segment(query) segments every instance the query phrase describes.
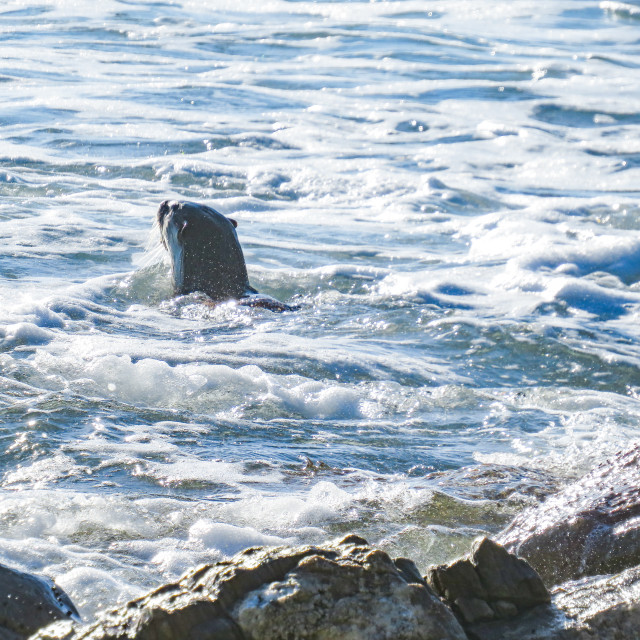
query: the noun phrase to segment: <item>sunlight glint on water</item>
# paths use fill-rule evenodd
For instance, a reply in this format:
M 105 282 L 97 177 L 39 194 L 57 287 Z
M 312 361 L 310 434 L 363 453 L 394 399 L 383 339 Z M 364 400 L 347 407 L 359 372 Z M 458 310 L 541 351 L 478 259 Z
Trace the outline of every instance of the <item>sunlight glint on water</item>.
M 97 610 L 135 596 L 201 562 L 216 561 L 252 544 L 318 542 L 351 530 L 424 567 L 457 555 L 478 532 L 497 532 L 515 512 L 597 463 L 638 432 L 640 276 L 638 6 L 612 2 L 488 2 L 477 0 L 369 2 L 104 2 L 11 0 L 1 7 L 0 225 L 0 562 L 56 578 L 89 620 Z M 296 300 L 302 310 L 284 314 L 226 305 L 211 309 L 196 296 L 172 299 L 168 268 L 149 239 L 156 208 L 166 198 L 203 201 L 236 219 L 253 286 L 282 300 Z

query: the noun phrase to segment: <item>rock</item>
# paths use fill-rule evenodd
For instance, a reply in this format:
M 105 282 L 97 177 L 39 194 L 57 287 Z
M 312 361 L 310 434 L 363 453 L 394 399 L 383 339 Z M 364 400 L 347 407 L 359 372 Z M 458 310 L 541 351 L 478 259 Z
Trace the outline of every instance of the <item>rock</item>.
M 42 627 L 56 620 L 65 619 L 72 616 L 79 620 L 78 613 L 68 596 L 54 583 L 44 578 L 21 572 L 0 564 L 0 640 L 20 640 L 28 637 Z
M 467 627 L 467 633 L 472 640 L 628 640 L 639 638 L 640 620 L 640 567 L 634 567 L 618 574 L 586 578 L 576 581 L 568 581 L 552 590 L 552 605 L 535 607 L 516 619 L 480 623 Z
M 556 593 L 554 600 L 555 605 L 572 620 L 576 638 L 596 637 L 602 640 L 612 639 L 621 640 L 637 637 L 640 626 L 640 567 L 634 567 L 618 574 L 565 583 Z
M 477 598 L 487 601 L 488 595 L 472 562 L 466 557 L 449 564 L 429 567 L 426 578 L 428 583 L 435 592 L 446 600 L 452 602 L 460 598 Z
M 528 509 L 518 515 L 496 539 L 509 550 L 526 559 L 538 572 L 546 583 L 551 585 L 585 576 L 615 573 L 640 563 L 640 468 L 640 445 L 635 445 L 608 460 L 579 481 L 550 497 L 539 506 Z
M 504 547 L 486 537 L 476 541 L 472 547 L 471 559 L 483 585 L 488 593 L 489 602 L 504 601 L 514 604 L 520 612 L 539 604 L 549 602 L 550 596 L 540 577 L 532 567 L 525 561 L 508 552 Z
M 395 562 L 384 552 L 369 547 L 365 540 L 356 536 L 348 536 L 342 540 L 322 547 L 309 546 L 294 548 L 252 548 L 239 553 L 229 561 L 204 566 L 186 574 L 178 582 L 166 585 L 107 614 L 95 624 L 69 632 L 68 626 L 57 625 L 44 630 L 32 639 L 113 640 L 123 638 L 130 640 L 447 640 L 468 640 L 466 635 L 453 614 L 430 590 L 411 561 L 402 558 Z
M 465 623 L 470 624 L 483 620 L 511 617 L 530 608 L 550 602 L 550 596 L 541 579 L 527 562 L 506 551 L 503 547 L 488 538 L 484 537 L 476 540 L 469 555 L 452 563 L 429 568 L 426 578 L 433 590 L 452 606 Z
M 640 567 L 635 567 L 613 575 L 567 582 L 555 592 L 554 603 L 572 622 L 570 628 L 572 632 L 567 638 L 597 638 L 601 640 L 626 640 L 639 637 L 640 623 Z
M 472 597 L 458 597 L 453 602 L 454 607 L 466 623 L 474 623 L 483 620 L 488 620 L 495 617 L 494 611 L 485 600 Z
M 510 618 L 514 617 L 518 614 L 518 610 L 516 606 L 512 603 L 504 600 L 499 600 L 491 604 L 498 618 Z

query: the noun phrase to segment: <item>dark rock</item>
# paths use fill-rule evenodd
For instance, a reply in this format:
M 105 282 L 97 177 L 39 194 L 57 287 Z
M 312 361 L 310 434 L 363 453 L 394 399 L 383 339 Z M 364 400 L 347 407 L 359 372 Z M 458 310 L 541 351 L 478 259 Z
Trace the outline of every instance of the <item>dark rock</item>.
M 568 640 L 566 636 L 561 635 L 566 627 L 566 617 L 551 605 L 541 605 L 515 617 L 483 621 L 466 626 L 466 631 L 470 640 Z M 588 640 L 596 640 L 594 637 Z
M 54 583 L 44 578 L 22 572 L 0 565 L 0 640 L 21 640 L 28 637 L 39 629 L 54 621 L 68 618 L 72 616 L 79 620 L 78 613 L 68 596 Z
M 504 600 L 499 600 L 492 603 L 493 608 L 497 617 L 500 618 L 509 618 L 514 617 L 518 614 L 518 610 L 516 606 L 512 603 Z
M 478 598 L 482 600 L 487 600 L 488 594 L 481 581 L 476 569 L 470 559 L 464 558 L 447 565 L 432 566 L 428 568 L 426 577 L 428 583 L 436 593 L 451 603 L 460 598 Z
M 640 446 L 636 444 L 602 464 L 582 479 L 547 499 L 542 505 L 525 510 L 497 537 L 497 541 L 529 562 L 549 585 L 585 576 L 614 573 L 640 564 L 640 473 Z
M 479 623 L 467 627 L 468 636 L 474 640 L 629 640 L 639 638 L 640 620 L 640 567 L 635 567 L 614 575 L 585 578 L 577 581 L 568 581 L 552 590 L 552 605 L 535 607 L 514 619 Z
M 453 601 L 454 607 L 466 623 L 474 623 L 483 620 L 493 619 L 496 616 L 493 610 L 486 601 L 478 598 L 468 597 L 460 597 Z
M 124 638 L 131 640 L 341 640 L 468 640 L 452 612 L 430 591 L 411 562 L 402 558 L 397 564 L 384 552 L 370 548 L 362 538 L 349 536 L 343 540 L 320 547 L 309 546 L 296 548 L 252 548 L 238 554 L 230 561 L 204 566 L 188 573 L 176 583 L 166 585 L 109 613 L 93 625 L 71 631 L 68 625 L 56 625 L 44 630 L 32 639 L 113 640 Z
M 414 583 L 421 584 L 426 586 L 426 582 L 420 573 L 417 567 L 413 561 L 409 559 L 401 557 L 394 559 L 395 566 L 405 580 L 409 583 Z
M 551 598 L 540 577 L 532 567 L 525 561 L 508 552 L 505 548 L 488 538 L 481 538 L 474 543 L 471 554 L 471 560 L 488 594 L 489 602 L 504 601 L 514 604 L 520 611 L 543 603 L 548 603 Z
M 474 623 L 480 620 L 488 620 L 497 617 L 509 617 L 535 606 L 549 602 L 550 596 L 540 578 L 527 562 L 506 551 L 502 546 L 485 537 L 476 540 L 469 555 L 452 563 L 429 568 L 426 578 L 428 583 L 436 593 L 445 599 L 466 623 Z

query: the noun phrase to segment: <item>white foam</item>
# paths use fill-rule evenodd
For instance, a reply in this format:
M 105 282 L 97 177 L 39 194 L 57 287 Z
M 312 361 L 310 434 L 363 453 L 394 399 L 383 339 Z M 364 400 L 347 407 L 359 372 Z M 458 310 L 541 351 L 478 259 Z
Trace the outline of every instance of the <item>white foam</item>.
M 447 482 L 445 468 L 482 463 L 515 465 L 524 477 L 531 469 L 566 479 L 586 469 L 638 434 L 640 279 L 637 146 L 636 10 L 624 3 L 451 0 L 385 2 L 185 1 L 157 7 L 106 0 L 10 0 L 2 6 L 3 85 L 12 97 L 3 107 L 0 291 L 0 405 L 7 444 L 0 495 L 0 559 L 57 578 L 87 614 L 168 581 L 197 564 L 221 560 L 244 545 L 318 541 L 348 527 L 384 543 L 426 564 L 438 541 L 457 552 L 476 531 L 467 523 L 495 516 L 492 499 L 433 515 L 434 485 Z M 294 314 L 204 305 L 197 296 L 174 300 L 162 248 L 141 254 L 159 203 L 166 198 L 203 200 L 237 217 L 252 284 L 285 300 L 301 292 L 302 309 Z
M 63 573 L 59 573 L 56 577 L 56 583 L 68 594 L 73 594 L 73 601 L 81 616 L 85 620 L 90 620 L 99 613 L 101 609 L 111 608 L 143 595 L 144 591 L 140 586 L 136 586 L 127 581 L 116 578 L 112 572 L 89 567 L 77 567 Z M 101 603 L 97 608 L 96 603 Z
M 242 481 L 250 482 L 251 478 L 242 472 L 240 464 L 211 460 L 197 460 L 185 457 L 169 463 L 148 462 L 141 466 L 136 475 L 148 475 L 168 485 L 177 485 L 195 482 L 202 482 L 225 485 L 236 485 Z M 275 473 L 270 479 L 274 479 Z
M 243 500 L 222 505 L 217 508 L 221 520 L 241 522 L 257 529 L 277 532 L 288 537 L 303 529 L 314 533 L 339 520 L 354 504 L 357 499 L 357 491 L 352 493 L 329 481 L 320 481 L 315 483 L 301 494 L 293 496 L 281 495 L 273 496 L 249 495 Z
M 229 407 L 247 404 L 261 408 L 265 413 L 274 410 L 308 418 L 331 419 L 371 418 L 385 414 L 404 402 L 405 391 L 400 385 L 388 385 L 384 388 L 374 384 L 361 385 L 336 381 L 313 381 L 300 376 L 272 374 L 253 364 L 235 368 L 229 366 L 197 363 L 172 365 L 155 358 L 145 358 L 135 361 L 128 355 L 103 355 L 99 352 L 112 350 L 105 344 L 100 345 L 98 353 L 90 354 L 94 346 L 93 340 L 81 338 L 56 354 L 38 350 L 31 361 L 38 384 L 51 389 L 64 388 L 86 395 L 116 399 L 121 402 L 149 406 L 166 406 L 204 412 L 228 411 Z M 256 345 L 256 350 L 265 354 L 282 351 L 287 338 L 279 338 L 275 342 L 258 335 L 237 343 L 236 348 L 243 353 Z M 345 357 L 332 345 L 335 356 L 328 352 L 319 354 L 330 363 L 335 359 L 339 362 Z M 406 367 L 411 370 L 415 365 L 411 358 L 406 358 Z M 402 366 L 403 358 L 395 358 L 394 367 Z M 429 365 L 433 370 L 439 370 L 436 362 Z M 379 357 L 386 364 L 387 355 Z
M 56 329 L 63 329 L 65 325 L 64 319 L 41 302 L 33 302 L 28 294 L 19 296 L 17 304 L 6 304 L 1 312 L 0 321 L 5 321 L 0 326 L 0 346 L 7 349 L 19 346 L 33 346 L 46 344 L 55 339 L 57 335 Z
M 640 304 L 640 295 L 627 293 L 619 290 L 605 288 L 592 283 L 563 278 L 558 278 L 548 286 L 545 292 L 545 298 L 550 301 L 562 301 L 574 308 L 583 310 L 595 315 L 612 316 L 618 316 L 629 310 L 631 306 Z
M 4 479 L 4 484 L 8 486 L 15 485 L 26 484 L 37 487 L 44 486 L 57 480 L 77 476 L 83 476 L 91 473 L 90 467 L 78 465 L 68 456 L 58 451 L 55 455 L 37 460 L 31 464 L 27 464 L 20 466 L 14 471 L 6 473 Z
M 254 546 L 280 546 L 286 544 L 287 540 L 281 537 L 265 535 L 250 527 L 240 527 L 228 524 L 206 520 L 198 520 L 189 530 L 189 540 L 205 547 L 219 552 L 224 556 L 231 556 L 244 549 Z
M 7 348 L 15 347 L 19 345 L 32 346 L 45 344 L 54 339 L 55 334 L 32 323 L 24 322 L 14 323 L 0 328 L 0 338 L 1 336 L 0 347 Z

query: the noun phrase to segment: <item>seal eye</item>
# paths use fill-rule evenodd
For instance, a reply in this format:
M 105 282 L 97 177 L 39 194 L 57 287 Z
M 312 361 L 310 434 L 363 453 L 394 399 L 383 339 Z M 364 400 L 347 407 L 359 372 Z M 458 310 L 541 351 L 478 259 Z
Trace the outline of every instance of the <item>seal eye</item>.
M 188 225 L 187 221 L 184 221 L 177 231 L 177 238 L 179 242 L 182 242 L 185 231 L 187 229 Z

